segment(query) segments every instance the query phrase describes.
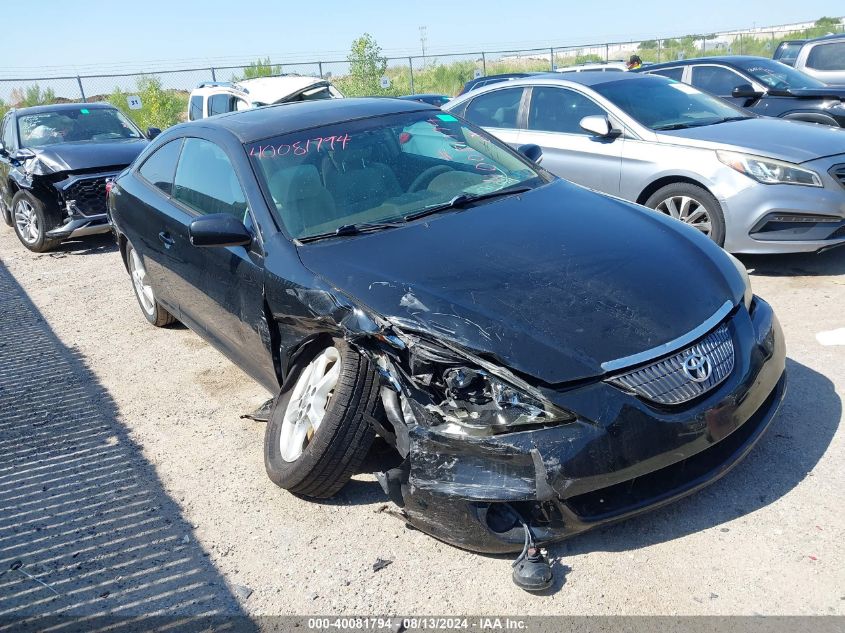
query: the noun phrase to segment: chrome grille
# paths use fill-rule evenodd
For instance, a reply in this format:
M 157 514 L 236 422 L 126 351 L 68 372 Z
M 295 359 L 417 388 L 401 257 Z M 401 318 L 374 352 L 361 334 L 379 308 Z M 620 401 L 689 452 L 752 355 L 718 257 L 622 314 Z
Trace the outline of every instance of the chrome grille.
M 609 382 L 644 398 L 661 404 L 672 405 L 680 404 L 693 399 L 707 392 L 722 382 L 732 371 L 734 364 L 734 345 L 727 326 L 723 324 L 697 343 L 673 355 L 633 371 L 608 378 Z M 683 364 L 693 354 L 699 354 L 710 360 L 711 374 L 703 381 L 697 382 L 684 373 Z
M 73 181 L 64 188 L 64 196 L 67 201 L 74 200 L 79 211 L 83 214 L 87 216 L 102 214 L 106 213 L 106 181 L 114 176 L 101 176 L 89 178 L 79 178 Z
M 833 178 L 839 182 L 845 188 L 845 164 L 840 164 L 832 167 L 829 172 Z

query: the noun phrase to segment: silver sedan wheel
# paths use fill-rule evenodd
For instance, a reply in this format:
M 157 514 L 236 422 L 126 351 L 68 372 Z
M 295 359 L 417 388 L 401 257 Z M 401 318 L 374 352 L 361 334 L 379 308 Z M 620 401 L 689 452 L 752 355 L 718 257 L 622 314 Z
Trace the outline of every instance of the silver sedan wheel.
M 701 203 L 693 198 L 684 195 L 672 196 L 659 203 L 654 209 L 688 224 L 699 230 L 706 235 L 709 236 L 712 230 L 712 224 L 710 215 L 706 207 Z
M 22 199 L 17 202 L 14 211 L 14 219 L 20 238 L 28 244 L 35 244 L 39 239 L 41 234 L 41 230 L 35 210 L 29 201 Z
M 280 453 L 285 462 L 295 462 L 302 454 L 304 449 L 312 439 L 322 422 L 340 376 L 341 368 L 340 352 L 334 347 L 329 347 L 319 354 L 301 373 L 294 387 L 284 415 L 279 438 Z
M 155 299 L 153 290 L 147 280 L 147 274 L 142 261 L 136 250 L 133 247 L 130 252 L 129 263 L 129 269 L 135 291 L 143 310 L 149 315 L 153 316 L 155 312 Z

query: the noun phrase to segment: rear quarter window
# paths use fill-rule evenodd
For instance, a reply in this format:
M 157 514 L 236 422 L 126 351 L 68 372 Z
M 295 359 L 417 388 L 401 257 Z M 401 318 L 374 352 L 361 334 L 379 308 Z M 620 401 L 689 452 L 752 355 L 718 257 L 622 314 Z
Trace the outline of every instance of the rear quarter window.
M 138 171 L 141 177 L 168 195 L 172 194 L 173 180 L 181 147 L 182 139 L 177 139 L 167 143 L 151 154 L 140 167 Z
M 807 59 L 806 66 L 815 70 L 826 71 L 841 71 L 845 70 L 845 41 L 841 42 L 834 42 L 815 45 L 810 51 Z
M 659 75 L 678 81 L 682 80 L 684 68 L 682 67 L 675 67 L 673 68 L 668 68 L 651 71 L 650 70 L 649 74 Z

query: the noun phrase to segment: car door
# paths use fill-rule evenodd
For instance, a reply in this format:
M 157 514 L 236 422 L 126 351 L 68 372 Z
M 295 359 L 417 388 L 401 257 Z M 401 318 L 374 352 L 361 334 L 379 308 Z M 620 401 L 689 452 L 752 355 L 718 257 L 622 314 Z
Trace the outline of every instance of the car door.
M 766 92 L 754 80 L 741 74 L 734 70 L 724 66 L 713 64 L 696 64 L 691 67 L 689 83 L 695 87 L 731 102 L 740 107 L 747 106 L 747 98 L 736 98 L 732 96 L 733 89 L 741 85 L 750 84 L 761 92 Z
M 180 265 L 172 271 L 175 277 L 170 285 L 179 289 L 180 319 L 218 348 L 255 379 L 272 390 L 277 386 L 269 343 L 268 329 L 264 306 L 264 257 L 258 227 L 232 160 L 220 144 L 205 138 L 187 137 L 184 142 L 175 174 L 172 197 L 174 204 L 183 210 L 182 221 L 177 233 L 170 236 L 179 254 Z M 195 218 L 214 213 L 228 213 L 243 221 L 256 237 L 248 247 L 195 247 L 189 241 L 189 225 Z M 245 172 L 242 177 L 252 177 L 251 173 Z
M 536 144 L 543 148 L 543 166 L 556 175 L 576 183 L 602 192 L 618 194 L 624 138 L 620 136 L 608 137 L 595 136 L 580 127 L 583 117 L 595 115 L 610 117 L 609 113 L 589 97 L 575 90 L 558 86 L 533 86 L 531 90 L 528 103 L 527 125 L 520 138 L 522 144 Z
M 486 130 L 503 141 L 515 147 L 520 144 L 520 129 L 519 120 L 525 89 L 521 87 L 502 87 L 481 94 L 469 101 L 463 114 L 464 118 Z
M 180 227 L 185 221 L 185 212 L 170 200 L 173 181 L 183 139 L 178 138 L 159 147 L 142 161 L 134 172 L 134 178 L 118 178 L 119 189 L 113 195 L 114 213 L 117 217 L 116 223 L 142 258 L 151 285 L 155 291 L 157 300 L 178 319 L 180 292 L 178 285 L 174 286 L 175 272 L 183 263 L 179 260 L 181 251 L 172 236 L 180 233 Z

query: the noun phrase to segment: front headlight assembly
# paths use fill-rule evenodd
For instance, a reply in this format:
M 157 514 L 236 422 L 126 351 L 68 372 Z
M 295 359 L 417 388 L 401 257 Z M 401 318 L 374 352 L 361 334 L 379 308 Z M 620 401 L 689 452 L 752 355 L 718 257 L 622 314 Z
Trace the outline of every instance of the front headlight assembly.
M 446 422 L 439 430 L 447 434 L 481 436 L 520 430 L 524 428 L 574 421 L 574 415 L 499 378 L 481 368 L 461 367 L 449 367 L 442 374 L 443 401 L 431 408 Z
M 731 151 L 717 150 L 718 159 L 724 164 L 762 184 L 783 184 L 819 187 L 823 186 L 821 179 L 817 173 L 811 170 L 803 168 L 791 163 Z
M 743 280 L 744 286 L 744 304 L 746 309 L 750 309 L 753 295 L 750 278 L 745 266 L 741 261 L 731 254 L 726 252 L 726 253 L 734 265 Z

